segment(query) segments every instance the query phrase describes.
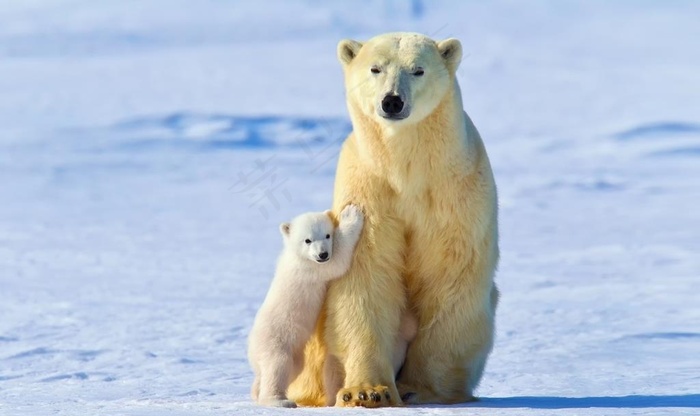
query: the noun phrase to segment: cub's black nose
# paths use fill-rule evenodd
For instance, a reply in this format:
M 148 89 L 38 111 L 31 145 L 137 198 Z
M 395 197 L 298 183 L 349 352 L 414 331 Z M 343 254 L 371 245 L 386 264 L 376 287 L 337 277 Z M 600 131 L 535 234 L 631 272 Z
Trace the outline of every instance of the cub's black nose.
M 382 109 L 386 114 L 393 115 L 399 114 L 402 110 L 404 106 L 404 103 L 401 98 L 397 95 L 386 95 L 382 101 Z
M 323 260 L 326 260 L 328 258 L 328 254 L 327 252 L 323 252 L 319 254 L 319 258 Z

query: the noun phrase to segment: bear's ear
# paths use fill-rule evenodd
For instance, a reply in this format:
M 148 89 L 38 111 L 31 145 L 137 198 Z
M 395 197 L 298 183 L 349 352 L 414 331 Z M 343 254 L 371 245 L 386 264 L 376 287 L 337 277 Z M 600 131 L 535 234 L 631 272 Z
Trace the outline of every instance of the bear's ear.
M 284 237 L 288 237 L 290 233 L 290 223 L 284 223 L 280 224 L 280 231 L 281 233 Z
M 460 41 L 454 38 L 450 38 L 442 41 L 437 44 L 438 50 L 441 56 L 452 73 L 456 72 L 457 68 L 461 62 L 462 56 L 462 47 Z
M 338 60 L 339 59 L 343 65 L 349 64 L 357 55 L 362 47 L 362 43 L 350 39 L 346 39 L 339 42 L 337 49 Z

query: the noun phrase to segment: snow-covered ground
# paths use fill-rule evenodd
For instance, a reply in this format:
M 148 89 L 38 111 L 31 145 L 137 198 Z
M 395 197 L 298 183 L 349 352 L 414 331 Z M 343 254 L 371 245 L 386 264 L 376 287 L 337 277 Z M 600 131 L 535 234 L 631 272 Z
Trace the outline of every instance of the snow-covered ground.
M 484 136 L 499 185 L 502 259 L 497 278 L 503 294 L 498 316 L 497 342 L 480 389 L 481 402 L 459 406 L 372 410 L 296 409 L 294 414 L 396 414 L 479 415 L 700 414 L 700 181 L 700 2 L 442 2 L 402 1 L 320 2 L 259 2 L 159 0 L 148 1 L 26 0 L 0 2 L 0 415 L 176 415 L 277 414 L 285 411 L 257 408 L 247 396 L 252 377 L 245 356 L 246 336 L 270 280 L 281 244 L 276 225 L 301 212 L 329 207 L 338 146 L 349 129 L 335 45 L 343 37 L 365 38 L 391 30 L 421 31 L 436 38 L 459 37 L 466 51 L 459 75 L 466 108 Z

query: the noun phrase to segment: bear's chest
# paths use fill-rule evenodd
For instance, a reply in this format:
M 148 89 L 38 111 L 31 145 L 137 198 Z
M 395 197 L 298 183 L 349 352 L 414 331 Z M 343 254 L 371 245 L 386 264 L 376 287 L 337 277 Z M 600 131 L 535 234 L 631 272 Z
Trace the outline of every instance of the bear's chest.
M 468 196 L 463 178 L 450 178 L 445 175 L 441 176 L 422 175 L 415 177 L 404 177 L 395 188 L 396 194 L 395 205 L 395 211 L 407 225 L 414 227 L 424 223 L 436 228 L 442 228 L 454 222 L 454 218 L 466 209 L 468 204 Z
M 393 210 L 404 226 L 404 233 L 408 236 L 415 236 L 419 240 L 409 239 L 411 241 L 419 241 L 421 246 L 436 245 L 444 247 L 454 245 L 461 246 L 468 245 L 475 235 L 483 232 L 485 213 L 492 211 L 492 189 L 484 173 L 483 166 L 469 172 L 446 169 L 424 169 L 424 175 L 412 175 L 412 172 L 396 178 L 394 205 Z

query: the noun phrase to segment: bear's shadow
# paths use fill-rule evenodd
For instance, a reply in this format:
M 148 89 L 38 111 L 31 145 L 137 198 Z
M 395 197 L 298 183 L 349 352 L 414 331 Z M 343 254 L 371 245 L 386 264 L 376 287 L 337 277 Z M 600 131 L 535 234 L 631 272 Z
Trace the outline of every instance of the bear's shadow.
M 700 394 L 689 394 L 687 395 L 639 395 L 617 396 L 573 397 L 539 396 L 491 397 L 481 399 L 475 402 L 458 405 L 445 405 L 417 406 L 415 407 L 450 408 L 460 407 L 469 408 L 519 408 L 542 409 L 566 409 L 589 408 L 700 408 Z

